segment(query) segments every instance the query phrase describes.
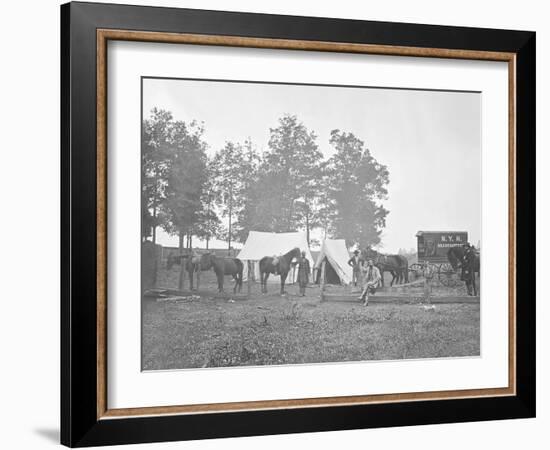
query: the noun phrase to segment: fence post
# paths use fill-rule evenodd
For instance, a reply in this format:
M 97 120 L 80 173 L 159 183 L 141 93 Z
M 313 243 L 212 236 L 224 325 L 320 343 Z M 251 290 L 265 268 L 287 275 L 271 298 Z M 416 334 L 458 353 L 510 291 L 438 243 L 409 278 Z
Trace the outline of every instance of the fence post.
M 200 285 L 201 271 L 200 262 L 197 264 L 199 264 L 196 272 L 197 274 L 196 286 L 196 290 L 199 291 Z M 194 268 L 193 272 L 193 274 L 195 270 Z

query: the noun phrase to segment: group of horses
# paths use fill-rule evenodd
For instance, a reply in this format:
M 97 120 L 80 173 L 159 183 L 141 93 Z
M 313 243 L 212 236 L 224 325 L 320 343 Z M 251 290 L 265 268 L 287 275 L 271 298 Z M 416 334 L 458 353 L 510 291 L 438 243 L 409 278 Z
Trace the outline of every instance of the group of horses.
M 479 255 L 475 250 L 467 251 L 465 247 L 461 246 L 450 247 L 447 253 L 447 258 L 452 267 L 455 272 L 461 272 L 461 280 L 466 283 L 467 290 L 469 295 L 477 296 L 477 289 L 475 276 L 480 274 L 480 260 Z M 374 265 L 378 267 L 382 276 L 381 281 L 382 287 L 384 284 L 384 272 L 388 272 L 393 276 L 390 285 L 396 284 L 409 283 L 408 275 L 409 269 L 407 259 L 402 255 L 384 255 L 369 247 L 361 252 L 360 261 L 373 260 Z
M 231 275 L 235 281 L 233 293 L 240 292 L 242 288 L 244 264 L 240 259 L 233 257 L 220 257 L 211 252 L 200 255 L 169 255 L 167 262 L 168 270 L 175 264 L 185 264 L 184 268 L 188 272 L 190 281 L 190 289 L 193 290 L 193 281 L 194 275 L 201 271 L 213 270 L 217 277 L 218 291 L 223 293 L 224 275 Z M 392 277 L 390 285 L 409 283 L 409 268 L 408 261 L 405 256 L 393 254 L 385 255 L 369 247 L 360 251 L 360 258 L 361 264 L 371 259 L 381 272 L 381 283 L 384 287 L 384 272 L 389 272 Z M 280 276 L 280 292 L 282 296 L 285 292 L 285 283 L 294 261 L 300 257 L 301 253 L 300 248 L 295 248 L 280 256 L 264 256 L 259 262 L 261 293 L 267 293 L 267 281 L 271 273 Z M 455 271 L 462 270 L 462 278 L 466 283 L 469 294 L 473 288 L 474 295 L 478 295 L 475 280 L 475 273 L 479 274 L 480 268 L 479 256 L 474 252 L 466 252 L 462 246 L 449 248 L 447 255 L 449 262 Z
M 184 269 L 188 272 L 190 283 L 190 289 L 193 290 L 193 280 L 195 275 L 199 272 L 213 270 L 216 276 L 218 285 L 218 291 L 223 293 L 224 275 L 231 275 L 235 281 L 233 292 L 236 293 L 240 292 L 242 288 L 244 264 L 240 259 L 233 257 L 220 257 L 211 252 L 208 252 L 201 255 L 169 255 L 167 261 L 167 269 L 169 270 L 176 264 L 184 264 Z M 284 289 L 287 277 L 291 269 L 293 260 L 299 258 L 301 253 L 299 248 L 295 248 L 281 256 L 265 256 L 259 262 L 261 285 L 261 293 L 267 293 L 267 281 L 270 274 L 280 275 L 281 287 L 281 294 L 284 294 Z

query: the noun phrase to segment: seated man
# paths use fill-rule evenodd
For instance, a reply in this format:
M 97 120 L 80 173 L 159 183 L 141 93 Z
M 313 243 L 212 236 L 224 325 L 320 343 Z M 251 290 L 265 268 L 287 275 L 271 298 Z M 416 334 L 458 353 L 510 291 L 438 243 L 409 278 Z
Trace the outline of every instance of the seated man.
M 362 268 L 363 274 L 363 291 L 359 299 L 359 300 L 363 301 L 363 306 L 368 306 L 368 298 L 369 294 L 374 294 L 379 284 L 381 279 L 381 275 L 379 269 L 373 264 L 373 260 L 369 259 L 367 262 L 367 265 Z

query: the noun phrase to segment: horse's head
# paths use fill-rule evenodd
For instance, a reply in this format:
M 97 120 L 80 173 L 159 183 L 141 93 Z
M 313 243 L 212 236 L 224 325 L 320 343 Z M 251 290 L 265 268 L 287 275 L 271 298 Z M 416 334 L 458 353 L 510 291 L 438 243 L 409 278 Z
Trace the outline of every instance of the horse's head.
M 455 271 L 461 268 L 462 264 L 462 251 L 461 247 L 452 247 L 448 250 L 447 255 L 449 262 Z
M 295 258 L 298 259 L 299 259 L 301 255 L 301 251 L 300 248 L 296 247 L 286 254 L 287 255 L 291 258 L 291 260 Z
M 365 261 L 372 259 L 376 264 L 379 255 L 377 251 L 373 249 L 369 246 L 368 245 L 365 249 L 361 250 L 361 258 Z

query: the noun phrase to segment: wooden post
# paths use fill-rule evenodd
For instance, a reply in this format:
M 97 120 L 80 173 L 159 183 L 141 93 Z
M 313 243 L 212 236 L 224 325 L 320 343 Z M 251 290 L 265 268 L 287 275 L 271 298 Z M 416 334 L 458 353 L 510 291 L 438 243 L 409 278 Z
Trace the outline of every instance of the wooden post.
M 196 287 L 197 291 L 199 290 L 200 286 L 201 270 L 200 263 L 199 261 L 199 266 L 197 272 Z
M 323 260 L 322 263 L 321 267 L 320 284 L 320 293 L 321 301 L 325 300 L 324 299 L 324 295 L 326 276 L 326 260 Z
M 247 262 L 247 298 L 250 298 L 251 292 L 251 285 L 253 273 L 252 263 L 249 259 Z
M 179 291 L 183 291 L 184 287 L 185 273 L 185 264 L 186 260 L 182 257 L 180 257 L 180 269 L 178 285 L 178 289 Z

